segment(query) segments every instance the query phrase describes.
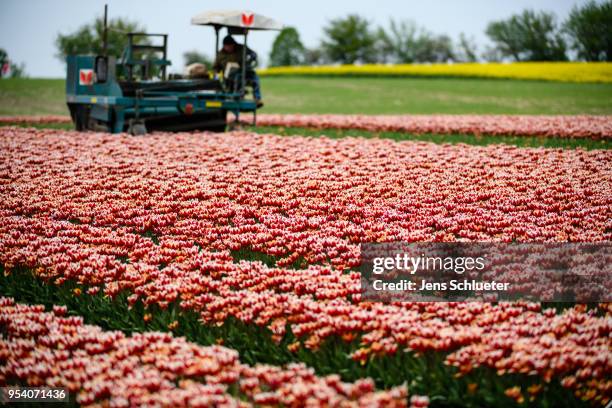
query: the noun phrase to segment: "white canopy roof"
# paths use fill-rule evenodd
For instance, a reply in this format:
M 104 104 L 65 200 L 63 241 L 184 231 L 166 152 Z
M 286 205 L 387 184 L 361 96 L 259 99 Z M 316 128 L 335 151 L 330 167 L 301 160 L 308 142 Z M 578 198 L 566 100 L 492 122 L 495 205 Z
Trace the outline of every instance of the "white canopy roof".
M 196 25 L 225 26 L 242 28 L 252 30 L 282 30 L 283 24 L 271 18 L 250 11 L 230 10 L 223 11 L 209 11 L 198 14 L 191 19 L 191 24 Z

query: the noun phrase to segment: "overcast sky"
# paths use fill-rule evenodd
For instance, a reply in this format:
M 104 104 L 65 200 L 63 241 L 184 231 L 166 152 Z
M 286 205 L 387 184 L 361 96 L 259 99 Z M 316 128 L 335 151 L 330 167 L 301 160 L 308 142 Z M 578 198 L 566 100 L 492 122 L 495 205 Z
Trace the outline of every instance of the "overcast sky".
M 434 32 L 448 34 L 455 40 L 462 31 L 475 39 L 480 52 L 488 42 L 484 30 L 488 21 L 507 17 L 526 8 L 555 12 L 560 21 L 564 19 L 575 4 L 583 4 L 586 0 L 399 0 L 308 0 L 299 2 L 274 0 L 244 1 L 232 0 L 219 1 L 187 0 L 162 1 L 155 0 L 0 0 L 0 48 L 6 49 L 12 61 L 25 63 L 27 74 L 33 77 L 64 77 L 64 64 L 56 56 L 54 41 L 59 32 L 69 33 L 103 13 L 103 5 L 108 2 L 110 17 L 126 17 L 140 22 L 151 32 L 169 33 L 169 55 L 173 63 L 172 72 L 180 72 L 183 65 L 182 53 L 187 50 L 197 49 L 210 55 L 214 52 L 214 31 L 208 27 L 190 26 L 190 17 L 202 11 L 222 9 L 244 9 L 270 16 L 297 28 L 306 46 L 316 46 L 321 39 L 322 27 L 331 19 L 351 13 L 358 13 L 368 18 L 377 25 L 388 25 L 389 18 L 410 19 Z M 260 61 L 265 62 L 276 34 L 272 32 L 258 32 L 250 36 L 250 45 L 260 54 Z

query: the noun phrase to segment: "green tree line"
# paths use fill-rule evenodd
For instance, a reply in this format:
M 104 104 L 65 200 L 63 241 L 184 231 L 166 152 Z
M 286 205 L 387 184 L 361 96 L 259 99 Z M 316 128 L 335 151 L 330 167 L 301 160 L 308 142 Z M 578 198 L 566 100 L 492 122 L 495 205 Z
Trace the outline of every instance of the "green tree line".
M 612 0 L 597 1 L 592 0 L 582 5 L 574 7 L 566 20 L 560 23 L 552 12 L 527 10 L 504 19 L 490 22 L 487 26 L 485 32 L 492 45 L 479 51 L 474 39 L 462 34 L 455 40 L 445 34 L 432 32 L 410 20 L 390 20 L 388 27 L 375 27 L 367 18 L 354 14 L 330 20 L 323 29 L 323 39 L 316 47 L 305 47 L 296 28 L 290 27 L 283 29 L 275 39 L 269 58 L 270 66 L 370 63 L 414 63 L 437 62 L 508 61 L 562 61 L 572 59 L 591 61 L 612 61 Z M 97 54 L 101 53 L 103 25 L 101 17 L 93 22 L 82 26 L 73 33 L 58 35 L 56 39 L 57 55 L 63 61 L 68 54 Z M 120 56 L 127 42 L 126 31 L 145 31 L 144 27 L 134 21 L 117 18 L 109 20 L 108 49 L 111 55 Z M 210 65 L 210 57 L 194 50 L 184 53 L 185 65 L 199 61 Z
M 310 49 L 304 46 L 296 29 L 292 27 L 286 28 L 279 34 L 274 42 L 270 55 L 270 66 L 303 65 L 313 65 L 331 63 L 351 64 L 361 63 L 468 62 L 481 60 L 490 61 L 564 61 L 571 58 L 588 61 L 612 61 L 612 0 L 598 2 L 592 0 L 581 6 L 575 6 L 566 20 L 560 24 L 553 13 L 542 11 L 527 10 L 504 19 L 490 22 L 484 31 L 493 44 L 479 53 L 473 39 L 461 34 L 455 42 L 446 34 L 433 33 L 410 20 L 391 20 L 387 28 L 381 27 L 374 28 L 368 19 L 355 14 L 329 21 L 323 30 L 323 39 L 318 46 Z

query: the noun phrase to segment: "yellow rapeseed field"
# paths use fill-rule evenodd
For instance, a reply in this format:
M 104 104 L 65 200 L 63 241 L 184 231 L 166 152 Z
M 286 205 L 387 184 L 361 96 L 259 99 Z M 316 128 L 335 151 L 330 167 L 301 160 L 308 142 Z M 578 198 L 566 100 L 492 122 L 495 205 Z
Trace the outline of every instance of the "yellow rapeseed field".
M 499 78 L 558 81 L 565 82 L 583 82 L 612 83 L 612 63 L 560 62 L 522 62 L 518 63 L 467 63 L 445 64 L 407 64 L 391 65 L 375 64 L 351 65 L 300 66 L 264 68 L 258 71 L 260 75 L 266 76 L 279 75 L 367 76 L 415 76 L 438 77 L 466 77 Z

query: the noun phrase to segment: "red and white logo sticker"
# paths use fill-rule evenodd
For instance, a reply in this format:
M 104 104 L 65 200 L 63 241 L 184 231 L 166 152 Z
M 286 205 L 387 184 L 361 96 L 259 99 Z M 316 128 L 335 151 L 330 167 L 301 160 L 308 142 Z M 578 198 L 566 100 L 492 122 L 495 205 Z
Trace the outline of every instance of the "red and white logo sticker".
M 241 17 L 242 17 L 242 25 L 247 27 L 252 25 L 254 21 L 254 14 L 250 13 L 252 14 L 243 13 Z
M 92 85 L 93 83 L 93 70 L 91 69 L 81 69 L 79 72 L 79 85 L 83 86 L 88 85 Z

